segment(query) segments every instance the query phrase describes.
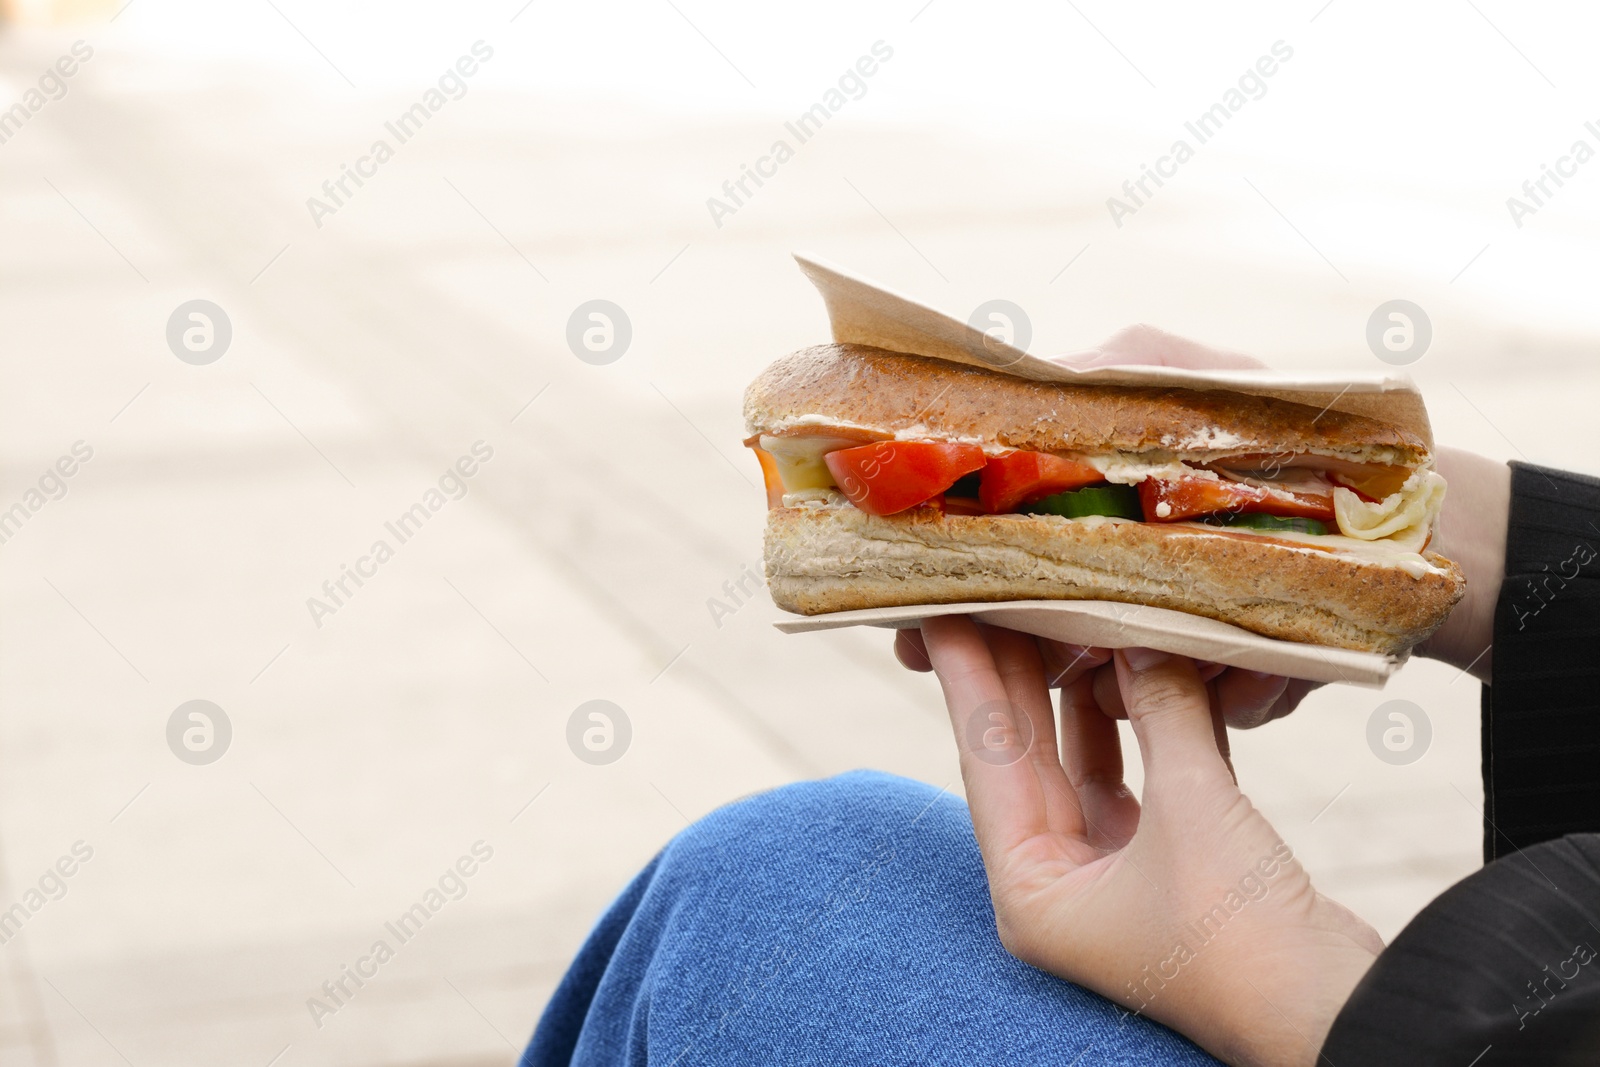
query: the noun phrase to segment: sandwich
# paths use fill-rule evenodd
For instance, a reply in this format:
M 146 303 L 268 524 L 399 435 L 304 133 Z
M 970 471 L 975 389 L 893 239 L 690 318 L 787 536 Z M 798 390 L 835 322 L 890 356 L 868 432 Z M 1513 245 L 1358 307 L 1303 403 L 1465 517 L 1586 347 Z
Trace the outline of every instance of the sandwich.
M 1379 653 L 1398 653 L 1431 635 L 1465 591 L 1459 566 L 1428 550 L 1446 488 L 1425 441 L 1411 430 L 1360 414 L 1227 390 L 1037 382 L 972 365 L 855 344 L 828 344 L 800 350 L 771 364 L 744 393 L 747 443 L 761 463 L 769 508 L 763 553 L 769 590 L 780 608 L 805 615 L 890 606 L 1031 600 L 1094 599 L 1168 608 L 1226 622 L 1269 637 Z

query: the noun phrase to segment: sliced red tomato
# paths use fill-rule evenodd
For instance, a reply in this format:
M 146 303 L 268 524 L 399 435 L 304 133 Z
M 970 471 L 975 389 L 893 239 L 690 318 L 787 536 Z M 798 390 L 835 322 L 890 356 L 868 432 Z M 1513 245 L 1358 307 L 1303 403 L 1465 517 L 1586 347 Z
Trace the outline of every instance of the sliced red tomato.
M 827 453 L 824 460 L 836 483 L 847 498 L 859 508 L 877 516 L 898 513 L 941 494 L 963 475 L 983 468 L 986 456 L 977 445 L 931 441 L 881 441 L 876 443 Z
M 769 509 L 781 507 L 785 489 L 780 476 L 776 460 L 772 455 L 753 443 L 746 443 L 756 455 L 761 467 Z
M 980 480 L 979 501 L 986 512 L 993 514 L 1013 511 L 1021 504 L 1031 502 L 1053 494 L 1076 489 L 1105 480 L 1103 473 L 1088 465 L 1046 453 L 1031 451 L 1015 451 L 988 458 Z
M 1331 492 L 1324 494 L 1291 491 L 1217 479 L 1191 478 L 1165 479 L 1147 478 L 1138 487 L 1144 515 L 1147 521 L 1173 522 L 1221 512 L 1258 513 L 1290 517 L 1298 516 L 1332 522 L 1335 518 Z

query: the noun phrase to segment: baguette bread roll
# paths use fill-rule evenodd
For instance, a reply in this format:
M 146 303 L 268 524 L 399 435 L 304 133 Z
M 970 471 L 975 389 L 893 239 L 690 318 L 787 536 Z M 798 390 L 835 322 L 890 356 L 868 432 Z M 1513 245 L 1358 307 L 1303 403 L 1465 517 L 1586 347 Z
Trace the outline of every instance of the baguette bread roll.
M 778 434 L 822 417 L 815 425 L 846 425 L 892 436 L 907 432 L 1015 449 L 1048 452 L 1163 452 L 1202 462 L 1224 455 L 1246 453 L 1311 453 L 1349 460 L 1412 467 L 1425 465 L 1432 459 L 1423 440 L 1399 428 L 1361 415 L 1228 391 L 1082 385 L 1034 381 L 948 361 L 851 344 L 827 344 L 804 349 L 775 361 L 747 388 L 743 404 L 747 434 Z
M 771 509 L 764 542 L 770 594 L 781 609 L 804 614 L 915 604 L 1063 599 L 1097 599 L 1165 607 L 1223 621 L 1270 637 L 1380 653 L 1395 653 L 1431 635 L 1465 591 L 1458 565 L 1431 552 L 1410 566 L 1243 532 L 1114 520 L 1075 520 L 1033 515 L 944 515 L 930 507 L 881 518 L 847 505 Z

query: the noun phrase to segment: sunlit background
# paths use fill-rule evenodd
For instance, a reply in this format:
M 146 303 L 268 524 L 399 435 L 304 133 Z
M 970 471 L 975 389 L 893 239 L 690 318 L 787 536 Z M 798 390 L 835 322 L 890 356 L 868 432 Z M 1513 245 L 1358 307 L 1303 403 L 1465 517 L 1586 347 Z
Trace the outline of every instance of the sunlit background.
M 509 1065 L 588 926 L 637 868 L 685 822 L 752 790 L 868 765 L 960 790 L 934 683 L 896 668 L 881 632 L 780 636 L 770 602 L 725 591 L 759 563 L 763 497 L 742 439 L 739 392 L 768 360 L 827 336 L 822 306 L 787 254 L 808 249 L 962 317 L 994 297 L 1026 309 L 1037 354 L 1083 349 L 1128 322 L 1148 322 L 1288 368 L 1382 369 L 1364 339 L 1372 309 L 1398 297 L 1427 311 L 1434 341 L 1414 366 L 1441 442 L 1595 472 L 1600 161 L 1574 164 L 1534 202 L 1522 188 L 1599 134 L 1592 10 L 1477 2 L 1237 4 L 813 3 L 780 6 L 685 0 L 610 3 L 6 2 L 0 59 L 0 508 L 25 507 L 0 550 L 0 910 L 23 905 L 0 949 L 0 1064 Z M 1455 670 L 1419 661 L 1380 692 L 1330 686 L 1288 720 L 1234 741 L 1241 781 L 1332 895 L 1392 936 L 1435 894 L 1479 865 L 1478 686 Z M 1117 221 L 1106 205 L 1275 48 L 1290 55 L 1167 183 Z M 1367 747 L 1368 717 L 1393 697 L 1425 709 L 1433 740 L 1418 762 L 1392 767 Z M 568 316 L 594 298 L 624 309 L 632 340 L 613 363 L 584 363 L 567 345 Z M 232 339 L 213 363 L 186 363 L 168 343 L 168 318 L 192 299 L 222 308 Z M 591 699 L 615 703 L 632 729 L 620 759 L 592 766 L 568 742 L 573 711 Z M 188 700 L 214 703 L 232 730 L 198 766 L 168 722 Z M 387 529 L 481 441 L 471 477 L 403 545 Z M 876 49 L 883 58 L 804 145 L 785 129 Z M 728 213 L 707 206 L 781 138 L 795 153 Z M 400 145 L 390 124 L 475 54 L 416 133 Z M 382 538 L 396 551 L 335 604 L 323 593 Z M 403 945 L 387 928 L 445 878 L 442 903 Z M 334 202 L 324 190 L 382 139 L 394 153 Z M 382 938 L 397 948 L 372 977 L 326 992 Z

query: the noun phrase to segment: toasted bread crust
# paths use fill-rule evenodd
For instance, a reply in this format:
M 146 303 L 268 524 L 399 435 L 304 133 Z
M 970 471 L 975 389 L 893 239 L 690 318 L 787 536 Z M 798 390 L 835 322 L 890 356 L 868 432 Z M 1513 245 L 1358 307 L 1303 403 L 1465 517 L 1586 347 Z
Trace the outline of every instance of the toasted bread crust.
M 887 433 L 926 431 L 929 436 L 973 439 L 1010 448 L 1052 452 L 1171 452 L 1185 459 L 1244 453 L 1314 453 L 1414 467 L 1431 461 L 1424 441 L 1403 429 L 1359 415 L 1233 392 L 1037 382 L 947 361 L 852 344 L 827 344 L 804 349 L 775 361 L 747 388 L 743 405 L 748 434 L 780 432 L 804 416 L 818 416 Z
M 945 516 L 928 507 L 884 518 L 845 506 L 771 509 L 765 539 L 766 574 L 773 599 L 783 609 L 803 614 L 903 605 L 1033 599 L 1098 599 L 1165 607 L 1228 622 L 1270 637 L 1389 654 L 1417 644 L 1438 628 L 1464 592 L 1465 580 L 1456 564 L 1434 553 L 1425 554 L 1429 567 L 1414 575 L 1399 565 L 1248 534 L 1133 522 L 1087 522 L 1029 515 Z

